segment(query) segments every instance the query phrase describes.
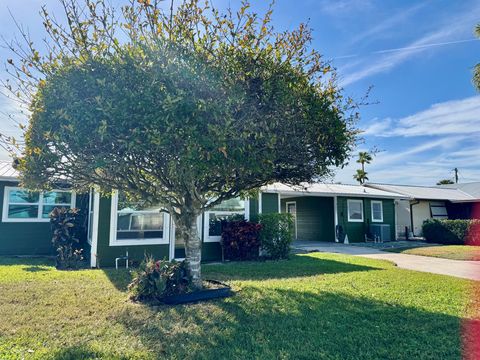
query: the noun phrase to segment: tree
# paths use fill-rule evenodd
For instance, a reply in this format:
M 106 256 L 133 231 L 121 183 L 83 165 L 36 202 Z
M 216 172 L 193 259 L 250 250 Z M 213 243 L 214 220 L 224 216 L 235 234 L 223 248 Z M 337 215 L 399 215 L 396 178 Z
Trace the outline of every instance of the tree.
M 358 158 L 356 162 L 361 164 L 362 170 L 363 171 L 365 171 L 365 164 L 370 164 L 373 159 L 372 155 L 368 152 L 364 151 L 366 152 L 359 152 L 358 154 Z
M 295 31 L 276 33 L 271 24 L 272 8 L 262 17 L 252 11 L 246 0 L 237 11 L 230 9 L 223 13 L 197 0 L 184 1 L 176 10 L 164 11 L 159 1 L 141 0 L 129 2 L 119 11 L 99 0 L 60 0 L 64 7 L 67 27 L 62 25 L 43 7 L 42 12 L 47 38 L 47 53 L 41 54 L 23 31 L 27 46 L 17 42 L 8 44 L 15 57 L 8 60 L 15 82 L 5 84 L 6 88 L 27 104 L 31 112 L 19 163 L 23 183 L 30 188 L 48 188 L 61 181 L 68 181 L 75 189 L 82 190 L 94 186 L 107 193 L 116 188 L 132 198 L 162 203 L 170 213 L 185 244 L 187 263 L 195 285 L 201 287 L 201 241 L 197 235 L 196 218 L 200 213 L 225 200 L 250 193 L 262 186 L 276 181 L 294 184 L 319 179 L 331 173 L 331 169 L 344 164 L 357 138 L 354 123 L 358 117 L 357 104 L 346 98 L 336 84 L 336 71 L 314 50 L 310 50 L 311 30 L 302 24 Z
M 480 63 L 479 63 L 475 65 L 474 72 L 473 82 L 475 86 L 479 91 L 480 89 Z M 475 35 L 480 38 L 480 24 L 477 24 L 475 28 Z
M 373 159 L 373 158 L 372 154 L 366 151 L 362 152 L 358 152 L 358 158 L 356 162 L 361 164 L 361 169 L 357 170 L 355 175 L 352 177 L 357 181 L 361 184 L 361 185 L 365 183 L 365 181 L 369 180 L 367 176 L 368 173 L 365 170 L 365 164 L 370 164 Z
M 455 182 L 450 179 L 443 179 L 439 181 L 435 184 L 437 185 L 441 185 L 454 184 L 454 183 Z
M 363 184 L 370 179 L 368 177 L 367 175 L 368 173 L 361 169 L 357 169 L 359 170 L 356 170 L 356 174 L 353 177 L 354 179 L 360 183 L 361 186 Z

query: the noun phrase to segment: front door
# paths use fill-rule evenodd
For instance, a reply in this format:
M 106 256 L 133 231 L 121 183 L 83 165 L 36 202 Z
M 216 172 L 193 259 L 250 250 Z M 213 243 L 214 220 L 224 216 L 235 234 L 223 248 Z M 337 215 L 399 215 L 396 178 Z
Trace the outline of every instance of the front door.
M 286 202 L 286 212 L 292 215 L 294 222 L 294 239 L 297 240 L 297 214 L 296 216 L 297 211 L 296 206 L 296 202 Z

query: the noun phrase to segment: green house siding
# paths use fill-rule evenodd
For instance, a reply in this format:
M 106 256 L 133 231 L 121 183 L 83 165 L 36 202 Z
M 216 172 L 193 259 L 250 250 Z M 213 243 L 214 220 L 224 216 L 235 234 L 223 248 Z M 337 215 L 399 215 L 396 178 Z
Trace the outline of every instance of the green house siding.
M 368 231 L 370 224 L 372 224 L 371 201 L 382 201 L 383 207 L 383 222 L 375 222 L 375 224 L 386 224 L 390 225 L 391 240 L 395 240 L 395 208 L 393 199 L 356 198 L 338 197 L 337 203 L 338 209 L 338 223 L 343 229 L 348 236 L 349 242 L 365 242 L 365 235 Z M 359 199 L 363 201 L 364 222 L 349 222 L 348 219 L 347 199 Z
M 97 257 L 97 266 L 102 267 L 111 267 L 115 266 L 115 258 L 124 256 L 128 250 L 130 260 L 138 263 L 142 261 L 147 253 L 157 259 L 169 259 L 169 244 L 147 245 L 110 246 L 110 227 L 111 205 L 111 199 L 107 197 L 101 197 L 99 207 L 99 224 L 98 228 Z M 214 243 L 202 243 L 202 261 L 210 261 L 221 260 L 221 247 L 219 242 Z M 203 238 L 203 230 L 202 235 Z
M 262 198 L 261 196 L 262 202 L 262 213 L 266 214 L 271 213 L 277 213 L 279 212 L 278 205 L 279 207 L 278 196 L 280 195 L 273 193 L 262 193 Z
M 0 255 L 54 255 L 55 252 L 51 243 L 52 234 L 49 222 L 5 222 L 1 221 L 3 214 L 4 191 L 6 186 L 17 187 L 18 182 L 0 182 L 0 197 L 1 201 L 0 210 Z M 82 195 L 77 195 L 77 206 L 86 212 L 88 208 L 88 196 Z
M 282 213 L 286 211 L 286 202 L 296 202 L 296 209 L 297 239 L 301 241 L 318 241 L 335 242 L 334 202 L 332 197 L 322 197 L 304 196 L 302 197 L 297 197 L 282 199 L 281 200 Z

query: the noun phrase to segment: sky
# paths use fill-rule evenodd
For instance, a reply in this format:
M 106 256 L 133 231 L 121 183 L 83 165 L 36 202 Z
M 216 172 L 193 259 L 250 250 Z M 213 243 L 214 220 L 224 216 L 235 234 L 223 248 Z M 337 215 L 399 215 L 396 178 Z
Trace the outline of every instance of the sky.
M 354 152 L 377 149 L 378 153 L 371 164 L 366 166 L 370 182 L 423 185 L 433 185 L 441 179 L 453 179 L 453 168 L 459 168 L 459 182 L 480 181 L 480 95 L 471 83 L 473 66 L 480 61 L 480 42 L 473 34 L 474 25 L 480 22 L 480 0 L 453 1 L 449 0 L 411 1 L 373 0 L 277 0 L 274 7 L 273 22 L 277 30 L 293 30 L 302 22 L 308 22 L 313 30 L 313 47 L 336 67 L 339 77 L 339 85 L 343 87 L 345 94 L 360 101 L 372 86 L 367 105 L 360 108 L 361 119 L 356 126 L 363 131 L 360 142 Z M 28 28 L 34 39 L 40 40 L 43 29 L 38 11 L 44 3 L 53 14 L 62 14 L 57 0 L 0 0 L 0 35 L 10 40 L 17 33 L 9 12 L 22 24 Z M 0 133 L 18 134 L 13 122 L 5 115 L 16 112 L 16 105 L 0 95 Z M 359 166 L 354 157 L 346 168 L 337 170 L 333 182 L 354 183 L 353 175 Z M 219 8 L 238 5 L 239 1 L 213 0 L 213 4 Z M 261 12 L 266 9 L 266 1 L 252 0 L 254 10 Z M 4 63 L 10 54 L 4 48 L 0 48 L 0 63 Z M 5 77 L 3 64 L 0 69 L 0 77 Z M 7 154 L 0 152 L 0 159 L 6 159 Z

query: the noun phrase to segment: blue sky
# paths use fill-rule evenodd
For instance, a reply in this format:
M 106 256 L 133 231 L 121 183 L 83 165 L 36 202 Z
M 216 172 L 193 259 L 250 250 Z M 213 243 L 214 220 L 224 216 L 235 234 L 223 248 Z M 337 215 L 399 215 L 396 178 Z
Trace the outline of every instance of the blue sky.
M 364 130 L 364 142 L 356 151 L 377 147 L 380 151 L 368 169 L 370 181 L 375 182 L 433 185 L 440 179 L 453 177 L 453 168 L 458 166 L 461 182 L 480 181 L 480 96 L 471 84 L 472 67 L 480 60 L 480 42 L 473 36 L 473 28 L 480 20 L 480 0 L 449 1 L 443 0 L 419 1 L 353 0 L 276 0 L 273 21 L 278 30 L 293 29 L 301 22 L 308 21 L 314 31 L 314 46 L 338 69 L 340 84 L 344 87 L 346 94 L 358 99 L 364 96 L 369 87 L 373 86 L 369 101 L 378 103 L 361 108 L 361 120 L 357 126 Z M 56 0 L 34 0 L 22 1 L 0 0 L 0 34 L 9 39 L 16 33 L 8 13 L 8 7 L 22 24 L 27 25 L 34 37 L 41 33 L 41 22 L 38 16 L 39 5 L 45 4 L 55 13 L 61 11 Z M 1 113 L 10 112 L 16 107 L 0 97 L 0 132 L 15 133 L 14 125 Z M 353 160 L 351 165 L 337 172 L 335 181 L 353 183 L 352 176 L 358 164 Z M 214 6 L 223 7 L 230 3 L 236 7 L 237 1 L 213 0 Z M 255 10 L 264 10 L 266 1 L 253 1 Z M 4 63 L 9 54 L 0 47 L 0 59 Z M 5 158 L 5 154 L 0 153 L 0 158 Z

